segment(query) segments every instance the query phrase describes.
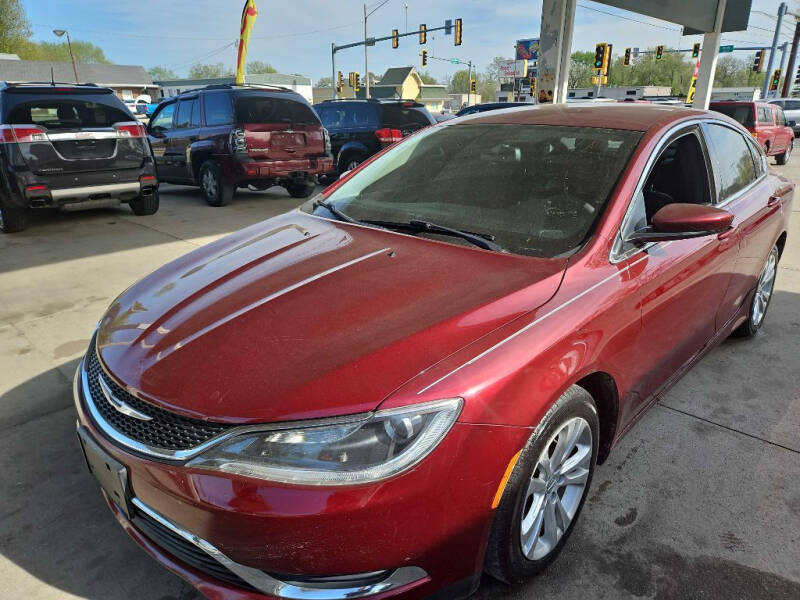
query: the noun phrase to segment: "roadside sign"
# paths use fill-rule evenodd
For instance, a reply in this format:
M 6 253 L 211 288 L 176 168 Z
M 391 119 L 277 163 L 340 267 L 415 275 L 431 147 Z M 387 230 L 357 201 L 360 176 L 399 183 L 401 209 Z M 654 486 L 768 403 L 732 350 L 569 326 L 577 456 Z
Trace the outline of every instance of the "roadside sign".
M 449 60 L 453 64 L 460 64 L 460 60 L 455 58 Z
M 500 76 L 513 78 L 524 77 L 527 75 L 528 61 L 523 59 L 521 60 L 506 60 L 499 64 L 499 70 Z
M 517 40 L 515 45 L 516 55 L 516 59 L 519 61 L 538 60 L 538 54 L 540 42 L 539 38 L 533 38 L 529 39 Z
M 719 47 L 719 53 L 728 53 L 733 52 L 735 46 L 731 45 L 723 45 Z
M 375 38 L 373 37 L 366 39 L 366 45 L 369 46 L 375 46 Z

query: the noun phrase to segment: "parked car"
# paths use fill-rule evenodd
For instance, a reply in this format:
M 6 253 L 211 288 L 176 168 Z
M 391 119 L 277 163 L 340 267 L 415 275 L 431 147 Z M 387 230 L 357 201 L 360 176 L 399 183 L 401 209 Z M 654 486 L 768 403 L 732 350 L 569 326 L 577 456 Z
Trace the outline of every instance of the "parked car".
M 438 123 L 452 119 L 456 117 L 456 115 L 452 113 L 446 112 L 432 112 L 431 114 L 434 119 Z
M 710 103 L 710 109 L 724 114 L 743 124 L 757 140 L 768 156 L 775 156 L 777 164 L 782 165 L 787 164 L 793 148 L 794 134 L 792 127 L 797 123 L 787 121 L 782 109 L 778 106 L 762 102 L 730 101 L 719 101 Z
M 485 103 L 468 106 L 463 108 L 456 113 L 457 117 L 494 110 L 524 106 L 530 106 L 530 103 L 502 102 L 494 102 L 492 103 Z
M 792 127 L 795 137 L 800 136 L 800 99 L 796 98 L 780 98 L 778 99 L 770 100 L 769 103 L 780 107 L 783 111 L 787 122 L 793 121 L 795 123 Z
M 382 149 L 423 128 L 437 122 L 422 103 L 411 100 L 375 100 L 342 99 L 324 101 L 313 106 L 330 135 L 334 159 L 335 176 L 351 170 Z
M 199 186 L 206 201 L 213 206 L 222 206 L 231 201 L 238 187 L 264 190 L 276 185 L 284 187 L 292 197 L 305 198 L 313 194 L 317 175 L 332 170 L 329 137 L 309 103 L 296 92 L 280 87 L 219 84 L 187 92 L 163 101 L 152 115 L 147 128 L 160 179 L 166 182 Z
M 154 214 L 159 207 L 158 181 L 143 127 L 127 109 L 111 89 L 90 84 L 11 84 L 3 82 L 0 86 L 0 230 L 6 233 L 20 231 L 26 227 L 30 209 L 58 208 L 72 210 L 128 203 L 136 215 Z
M 128 534 L 157 560 L 213 598 L 452 598 L 474 592 L 484 570 L 506 582 L 519 582 L 543 570 L 562 551 L 584 505 L 596 466 L 661 393 L 727 335 L 756 336 L 765 319 L 785 242 L 795 184 L 768 169 L 763 151 L 744 127 L 717 112 L 616 103 L 605 106 L 541 106 L 452 120 L 409 137 L 346 176 L 298 209 L 244 229 L 168 264 L 126 289 L 102 318 L 74 380 L 79 438 L 111 509 Z

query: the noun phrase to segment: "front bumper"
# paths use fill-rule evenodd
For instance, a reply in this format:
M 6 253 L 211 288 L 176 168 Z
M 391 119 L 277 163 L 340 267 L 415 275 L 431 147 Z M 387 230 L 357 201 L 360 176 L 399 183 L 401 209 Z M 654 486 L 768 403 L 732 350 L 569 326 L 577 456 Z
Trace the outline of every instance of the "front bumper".
M 336 583 L 309 595 L 300 595 L 298 583 L 352 574 L 387 573 L 366 589 L 370 598 L 395 597 L 420 598 L 480 574 L 492 514 L 491 503 L 509 460 L 525 442 L 530 432 L 527 428 L 456 424 L 436 449 L 415 468 L 392 479 L 373 484 L 332 488 L 293 486 L 188 468 L 175 461 L 158 461 L 121 450 L 95 425 L 84 405 L 80 365 L 75 381 L 75 398 L 79 422 L 107 453 L 126 467 L 135 511 L 145 511 L 180 531 L 181 538 L 199 543 L 206 553 L 241 577 L 241 571 L 262 579 L 249 581 L 251 590 L 225 582 L 180 560 L 179 553 L 154 540 L 110 502 L 124 529 L 158 561 L 194 585 L 210 599 L 253 599 L 266 597 L 331 599 L 356 597 L 354 590 Z

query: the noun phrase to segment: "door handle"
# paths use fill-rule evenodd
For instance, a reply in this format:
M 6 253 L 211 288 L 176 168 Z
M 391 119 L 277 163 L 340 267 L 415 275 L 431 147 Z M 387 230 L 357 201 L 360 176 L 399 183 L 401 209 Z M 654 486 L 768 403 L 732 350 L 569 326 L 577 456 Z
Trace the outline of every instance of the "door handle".
M 776 194 L 770 196 L 767 203 L 767 207 L 771 207 L 775 206 L 779 204 L 781 200 L 780 196 Z

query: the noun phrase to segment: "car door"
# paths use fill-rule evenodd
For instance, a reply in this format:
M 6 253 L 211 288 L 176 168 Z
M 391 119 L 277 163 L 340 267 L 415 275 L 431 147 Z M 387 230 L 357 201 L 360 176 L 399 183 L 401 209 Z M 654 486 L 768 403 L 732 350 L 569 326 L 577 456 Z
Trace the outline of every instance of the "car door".
M 770 156 L 783 151 L 780 138 L 776 136 L 776 128 L 774 120 L 773 107 L 769 105 L 759 104 L 757 107 L 758 131 L 759 141 Z
M 624 245 L 621 251 L 634 254 L 630 257 L 631 275 L 637 278 L 642 322 L 641 332 L 636 342 L 638 361 L 635 391 L 638 398 L 634 411 L 668 382 L 704 348 L 715 335 L 717 310 L 725 296 L 738 251 L 738 235 L 735 230 L 721 234 L 650 244 L 642 249 Z M 656 151 L 649 169 L 643 176 L 621 230 L 621 240 L 636 231 L 649 227 L 653 217 L 663 206 L 676 202 L 711 205 L 716 186 L 711 175 L 708 153 L 698 125 L 692 125 L 670 135 Z
M 197 138 L 200 126 L 200 104 L 198 95 L 181 97 L 178 103 L 174 124 L 174 128 L 170 143 L 167 149 L 171 175 L 176 181 L 191 182 L 195 179 L 191 170 L 190 152 L 191 145 Z
M 721 122 L 708 122 L 703 125 L 703 132 L 708 144 L 717 183 L 717 204 L 734 214 L 733 228 L 737 231 L 740 241 L 738 254 L 732 277 L 720 309 L 727 315 L 735 315 L 747 301 L 763 268 L 765 259 L 780 232 L 780 190 L 775 189 L 774 179 L 767 177 L 767 161 L 762 149 L 747 135 Z M 718 327 L 722 326 L 728 319 L 720 318 Z
M 785 152 L 793 140 L 794 135 L 792 130 L 789 128 L 785 114 L 783 110 L 780 106 L 773 106 L 774 117 L 776 125 L 776 136 L 780 136 L 781 140 L 781 146 Z
M 163 180 L 169 179 L 170 173 L 170 169 L 167 162 L 168 156 L 167 151 L 174 126 L 174 116 L 176 105 L 176 101 L 160 105 L 153 115 L 148 125 L 148 138 L 153 154 L 159 178 Z

